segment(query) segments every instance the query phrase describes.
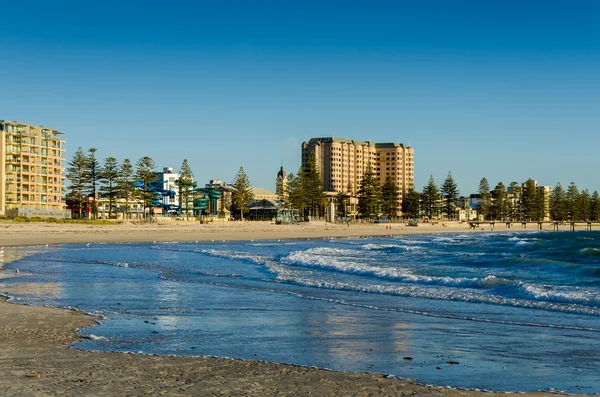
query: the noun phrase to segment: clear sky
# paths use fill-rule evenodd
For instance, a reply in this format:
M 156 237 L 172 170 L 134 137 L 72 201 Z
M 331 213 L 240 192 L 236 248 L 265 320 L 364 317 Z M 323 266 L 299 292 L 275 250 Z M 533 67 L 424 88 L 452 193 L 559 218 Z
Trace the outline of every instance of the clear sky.
M 415 150 L 415 185 L 420 191 L 431 174 L 440 185 L 450 170 L 462 194 L 473 193 L 484 176 L 492 185 L 533 178 L 543 185 L 576 183 L 579 188 L 600 189 L 600 5 L 600 1 L 453 0 L 427 1 L 286 1 L 60 1 L 0 0 L 0 118 L 52 126 L 66 132 L 68 160 L 77 146 L 97 148 L 99 157 L 131 158 L 151 156 L 159 169 L 167 165 L 179 170 L 183 159 L 188 158 L 196 179 L 203 183 L 213 178 L 232 181 L 240 165 L 244 167 L 253 185 L 272 189 L 280 165 L 295 173 L 300 164 L 300 146 L 305 137 L 333 136 L 351 139 L 409 143 Z

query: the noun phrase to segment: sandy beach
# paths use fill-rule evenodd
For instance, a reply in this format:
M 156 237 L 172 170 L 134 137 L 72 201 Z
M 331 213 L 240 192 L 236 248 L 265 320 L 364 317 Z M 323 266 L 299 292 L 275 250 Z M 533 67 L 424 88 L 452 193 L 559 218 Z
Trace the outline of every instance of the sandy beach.
M 431 224 L 423 223 L 416 227 L 395 223 L 390 225 L 365 223 L 337 224 L 318 222 L 278 225 L 268 222 L 228 222 L 208 224 L 200 224 L 190 221 L 159 221 L 155 223 L 119 223 L 104 225 L 37 223 L 14 223 L 8 222 L 0 223 L 0 246 L 17 246 L 74 243 L 117 243 L 181 241 L 264 240 L 348 237 L 401 235 L 410 234 L 505 231 L 522 232 L 537 230 L 537 224 L 531 222 L 524 229 L 520 223 L 513 223 L 509 229 L 505 223 L 496 223 L 493 227 L 488 224 L 482 224 L 476 229 L 471 229 L 467 223 L 443 223 Z M 552 231 L 552 225 L 545 224 L 543 230 Z M 560 230 L 568 230 L 568 225 L 562 225 Z
M 369 396 L 426 395 L 467 396 L 490 395 L 483 391 L 471 391 L 423 386 L 407 380 L 390 379 L 380 374 L 334 372 L 280 364 L 199 357 L 150 356 L 124 353 L 88 352 L 70 348 L 70 344 L 80 339 L 75 329 L 95 325 L 95 318 L 72 310 L 17 305 L 1 301 L 0 306 L 0 364 L 0 394 L 6 396 L 81 396 L 149 395 L 190 396 L 294 396 L 299 395 L 336 396 Z M 201 225 L 187 222 L 159 224 L 72 225 L 36 223 L 1 223 L 0 247 L 70 243 L 139 242 L 148 241 L 201 241 L 347 237 L 426 233 L 471 232 L 491 231 L 489 226 L 472 230 L 466 224 L 405 226 L 396 224 L 391 226 L 366 224 L 337 225 L 316 223 L 303 225 L 275 225 L 267 223 L 233 223 Z M 522 229 L 520 223 L 507 230 L 504 224 L 494 226 L 495 231 L 535 231 L 535 224 Z M 530 393 L 537 395 L 550 395 L 546 393 Z

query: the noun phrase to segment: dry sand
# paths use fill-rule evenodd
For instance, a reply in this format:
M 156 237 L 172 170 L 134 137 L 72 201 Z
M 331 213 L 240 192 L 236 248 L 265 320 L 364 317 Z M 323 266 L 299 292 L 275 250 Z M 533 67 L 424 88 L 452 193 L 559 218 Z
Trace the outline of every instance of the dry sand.
M 421 386 L 411 381 L 391 379 L 379 374 L 343 373 L 279 364 L 199 357 L 176 357 L 79 351 L 68 346 L 79 338 L 74 329 L 94 325 L 95 318 L 71 310 L 17 305 L 0 301 L 0 396 L 132 396 L 155 395 L 182 396 L 418 396 L 469 396 L 490 395 L 483 392 Z M 203 225 L 185 223 L 160 225 L 114 225 L 102 226 L 0 223 L 0 246 L 32 245 L 85 242 L 191 241 L 342 237 L 352 236 L 452 232 L 469 230 L 466 225 L 405 227 L 393 225 L 391 230 L 382 225 L 333 225 L 317 224 L 300 226 L 250 223 Z M 541 396 L 550 394 L 542 393 L 531 393 Z M 513 226 L 513 231 L 523 231 Z
M 417 227 L 395 224 L 389 225 L 383 224 L 353 223 L 349 225 L 318 222 L 278 225 L 268 222 L 226 222 L 202 225 L 195 222 L 180 221 L 174 222 L 160 221 L 156 223 L 135 224 L 131 223 L 118 223 L 105 225 L 35 223 L 0 223 L 0 246 L 14 246 L 71 243 L 88 243 L 176 241 L 266 240 L 341 237 L 376 236 L 411 234 L 491 231 L 491 225 L 482 224 L 477 230 L 470 229 L 468 224 L 455 222 L 447 224 L 421 224 Z M 494 231 L 535 231 L 538 225 L 531 223 L 524 229 L 521 224 L 512 224 L 512 228 L 507 229 L 505 223 L 495 223 Z M 552 226 L 546 223 L 543 230 L 552 231 Z M 565 231 L 569 226 L 561 226 Z

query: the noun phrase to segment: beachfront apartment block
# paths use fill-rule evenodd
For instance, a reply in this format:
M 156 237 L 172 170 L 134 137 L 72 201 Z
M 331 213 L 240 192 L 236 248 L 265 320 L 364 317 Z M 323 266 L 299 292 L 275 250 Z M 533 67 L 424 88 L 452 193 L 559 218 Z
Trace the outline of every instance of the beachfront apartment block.
M 551 219 L 550 214 L 551 203 L 552 199 L 553 187 L 549 186 L 538 185 L 537 179 L 533 181 L 538 194 L 542 196 L 542 212 L 543 210 L 542 219 L 544 221 L 548 221 Z M 521 186 L 525 187 L 525 183 Z
M 316 161 L 321 175 L 323 190 L 330 196 L 334 193 L 356 198 L 362 178 L 369 165 L 380 182 L 382 186 L 389 175 L 398 188 L 399 192 L 399 203 L 410 188 L 414 186 L 414 149 L 401 143 L 380 143 L 331 137 L 314 138 L 302 143 L 302 164 L 306 163 L 311 153 L 315 154 Z M 356 203 L 356 199 L 350 201 Z
M 0 216 L 33 216 L 63 218 L 69 216 L 62 201 L 63 179 L 63 157 L 65 140 L 61 138 L 64 133 L 53 128 L 14 121 L 0 120 Z

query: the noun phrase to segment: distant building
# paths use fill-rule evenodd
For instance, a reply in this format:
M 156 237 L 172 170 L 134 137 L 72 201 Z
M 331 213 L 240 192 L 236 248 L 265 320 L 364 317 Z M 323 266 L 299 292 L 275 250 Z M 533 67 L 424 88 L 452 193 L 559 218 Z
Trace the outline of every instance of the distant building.
M 400 208 L 402 199 L 409 189 L 414 186 L 414 149 L 399 143 L 378 143 L 367 141 L 360 141 L 329 137 L 323 138 L 313 138 L 302 144 L 302 164 L 306 163 L 311 153 L 315 154 L 317 165 L 321 174 L 323 189 L 326 193 L 337 193 L 352 198 L 356 198 L 364 173 L 370 164 L 375 175 L 383 186 L 388 175 L 396 185 L 399 191 L 398 200 Z M 356 216 L 356 204 L 346 213 L 352 217 Z
M 230 212 L 232 200 L 232 193 L 236 190 L 232 186 L 225 183 L 218 179 L 211 179 L 208 184 L 206 184 L 203 190 L 206 195 L 210 195 L 210 191 L 218 192 L 221 196 L 217 199 L 214 199 L 209 202 L 209 207 L 207 214 L 219 215 L 219 216 L 228 218 L 230 216 Z
M 110 208 L 110 201 L 108 197 L 100 195 L 97 200 L 98 216 L 99 219 L 108 219 L 110 213 L 114 219 L 138 219 L 143 218 L 145 204 L 143 199 L 139 197 L 130 197 L 128 201 L 121 197 L 115 198 L 112 210 Z
M 468 221 L 473 221 L 478 219 L 478 217 L 477 210 L 469 207 L 465 207 L 467 208 L 461 208 L 457 210 L 458 220 L 459 221 L 463 222 Z
M 0 215 L 34 217 L 32 216 L 61 218 L 70 217 L 62 200 L 63 188 L 63 157 L 65 140 L 61 138 L 64 132 L 45 126 L 38 126 L 16 121 L 0 120 Z
M 280 198 L 285 196 L 285 192 L 287 191 L 287 175 L 282 165 L 276 177 L 276 195 L 280 197 Z
M 553 187 L 551 186 L 539 186 L 537 180 L 534 180 L 535 186 L 538 194 L 543 194 L 543 221 L 550 221 L 550 210 L 552 197 Z M 525 185 L 523 183 L 523 188 Z
M 251 188 L 253 195 L 254 200 L 258 201 L 259 200 L 270 200 L 274 201 L 279 200 L 279 196 L 277 194 L 270 191 L 264 188 L 256 187 L 251 187 Z
M 156 198 L 165 213 L 178 211 L 181 201 L 179 193 L 179 187 L 176 182 L 179 178 L 181 174 L 173 172 L 173 168 L 169 167 L 164 167 L 162 172 L 155 173 L 157 179 L 152 182 L 153 187 L 157 189 L 157 193 L 161 196 Z

